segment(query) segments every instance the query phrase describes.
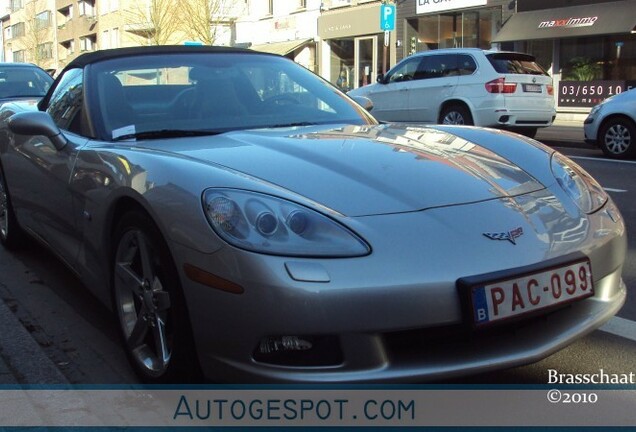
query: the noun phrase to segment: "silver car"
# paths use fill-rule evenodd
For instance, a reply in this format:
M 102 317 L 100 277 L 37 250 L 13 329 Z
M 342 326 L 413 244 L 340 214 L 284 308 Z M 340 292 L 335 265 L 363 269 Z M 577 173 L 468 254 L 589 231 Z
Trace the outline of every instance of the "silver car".
M 65 68 L 37 110 L 13 104 L 0 109 L 0 238 L 6 247 L 19 247 L 21 235 L 29 234 L 50 248 L 83 280 L 85 286 L 114 310 L 130 362 L 144 382 L 193 381 L 205 378 L 234 382 L 390 382 L 440 379 L 534 362 L 558 350 L 603 324 L 621 308 L 627 292 L 620 276 L 626 251 L 625 227 L 618 209 L 598 184 L 574 162 L 535 141 L 502 131 L 449 125 L 432 127 L 379 124 L 370 114 L 325 81 L 291 61 L 278 56 L 230 48 L 164 46 L 100 51 L 80 56 Z
M 593 108 L 584 122 L 584 130 L 586 142 L 596 145 L 609 157 L 619 159 L 636 158 L 636 88 L 608 98 Z

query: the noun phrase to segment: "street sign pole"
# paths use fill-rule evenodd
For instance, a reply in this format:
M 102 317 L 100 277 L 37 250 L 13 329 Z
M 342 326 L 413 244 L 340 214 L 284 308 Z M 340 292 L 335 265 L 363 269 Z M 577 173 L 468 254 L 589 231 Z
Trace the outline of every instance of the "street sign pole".
M 382 71 L 383 74 L 386 74 L 387 70 L 388 56 L 388 49 L 390 42 L 390 32 L 395 30 L 396 13 L 396 9 L 395 5 L 389 4 L 382 4 L 380 7 L 380 30 L 385 32 L 384 33 L 383 62 Z

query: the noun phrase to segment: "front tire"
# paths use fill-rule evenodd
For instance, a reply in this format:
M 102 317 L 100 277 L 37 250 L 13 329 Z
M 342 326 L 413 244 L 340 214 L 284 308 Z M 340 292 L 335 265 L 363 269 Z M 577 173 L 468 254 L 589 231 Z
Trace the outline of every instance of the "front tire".
M 615 159 L 626 159 L 636 157 L 636 124 L 627 118 L 621 117 L 612 118 L 602 126 L 598 138 L 600 147 L 604 154 L 609 157 Z
M 474 124 L 472 116 L 469 110 L 465 106 L 459 105 L 452 105 L 445 108 L 440 116 L 439 122 L 440 124 L 455 125 L 472 125 Z
M 2 166 L 0 164 L 0 242 L 8 249 L 16 249 L 19 245 L 23 237 L 23 233 L 17 221 L 13 208 Z
M 167 246 L 154 222 L 142 212 L 132 212 L 124 215 L 117 226 L 114 237 L 113 275 L 112 279 L 114 307 L 119 322 L 124 347 L 130 362 L 142 381 L 149 383 L 191 382 L 201 378 L 186 306 L 175 265 Z

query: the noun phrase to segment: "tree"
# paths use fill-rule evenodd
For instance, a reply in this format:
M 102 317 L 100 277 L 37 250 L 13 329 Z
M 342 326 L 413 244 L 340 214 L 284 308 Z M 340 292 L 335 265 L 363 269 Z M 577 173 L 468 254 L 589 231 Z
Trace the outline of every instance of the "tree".
M 232 6 L 232 2 L 227 0 L 188 0 L 182 2 L 182 8 L 184 16 L 184 30 L 188 37 L 192 40 L 201 42 L 206 45 L 214 45 L 217 40 L 219 30 L 229 22 L 228 14 Z
M 41 0 L 32 0 L 25 4 L 23 13 L 24 19 L 24 33 L 20 36 L 16 38 L 16 44 L 13 48 L 13 51 L 24 50 L 25 54 L 24 60 L 34 63 L 41 67 L 45 67 L 44 63 L 52 59 L 53 40 L 52 29 L 52 20 L 51 11 L 46 10 L 46 3 Z
M 146 1 L 136 1 L 126 13 L 126 30 L 144 38 L 147 45 L 164 45 L 175 42 L 174 38 L 182 26 L 181 15 L 181 10 L 182 4 L 186 3 L 190 0 L 148 0 Z

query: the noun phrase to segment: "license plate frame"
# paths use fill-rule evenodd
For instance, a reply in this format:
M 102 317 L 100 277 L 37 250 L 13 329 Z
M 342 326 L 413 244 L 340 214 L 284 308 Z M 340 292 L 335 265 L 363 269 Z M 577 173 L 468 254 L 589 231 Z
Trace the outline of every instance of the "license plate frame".
M 570 259 L 557 259 L 546 263 L 460 279 L 457 283 L 462 302 L 465 323 L 474 329 L 480 329 L 525 319 L 584 299 L 594 295 L 595 290 L 590 260 L 585 256 L 577 256 Z M 575 283 L 580 284 L 575 289 L 566 291 L 564 287 L 572 288 L 571 284 L 565 282 L 566 273 L 576 271 L 574 277 Z M 556 287 L 551 286 L 553 275 L 557 275 L 561 283 L 561 294 L 554 299 Z M 495 303 L 502 308 L 503 313 L 498 313 L 492 318 Z M 582 290 L 583 280 L 580 268 L 584 268 L 586 288 Z M 519 306 L 519 311 L 510 309 L 514 306 Z M 519 301 L 522 301 L 524 306 L 520 308 Z M 487 314 L 484 318 L 484 307 Z M 529 283 L 533 279 L 536 283 Z M 540 299 L 535 305 L 538 296 Z
M 533 93 L 542 93 L 542 86 L 539 84 L 523 84 L 523 88 L 524 92 Z

